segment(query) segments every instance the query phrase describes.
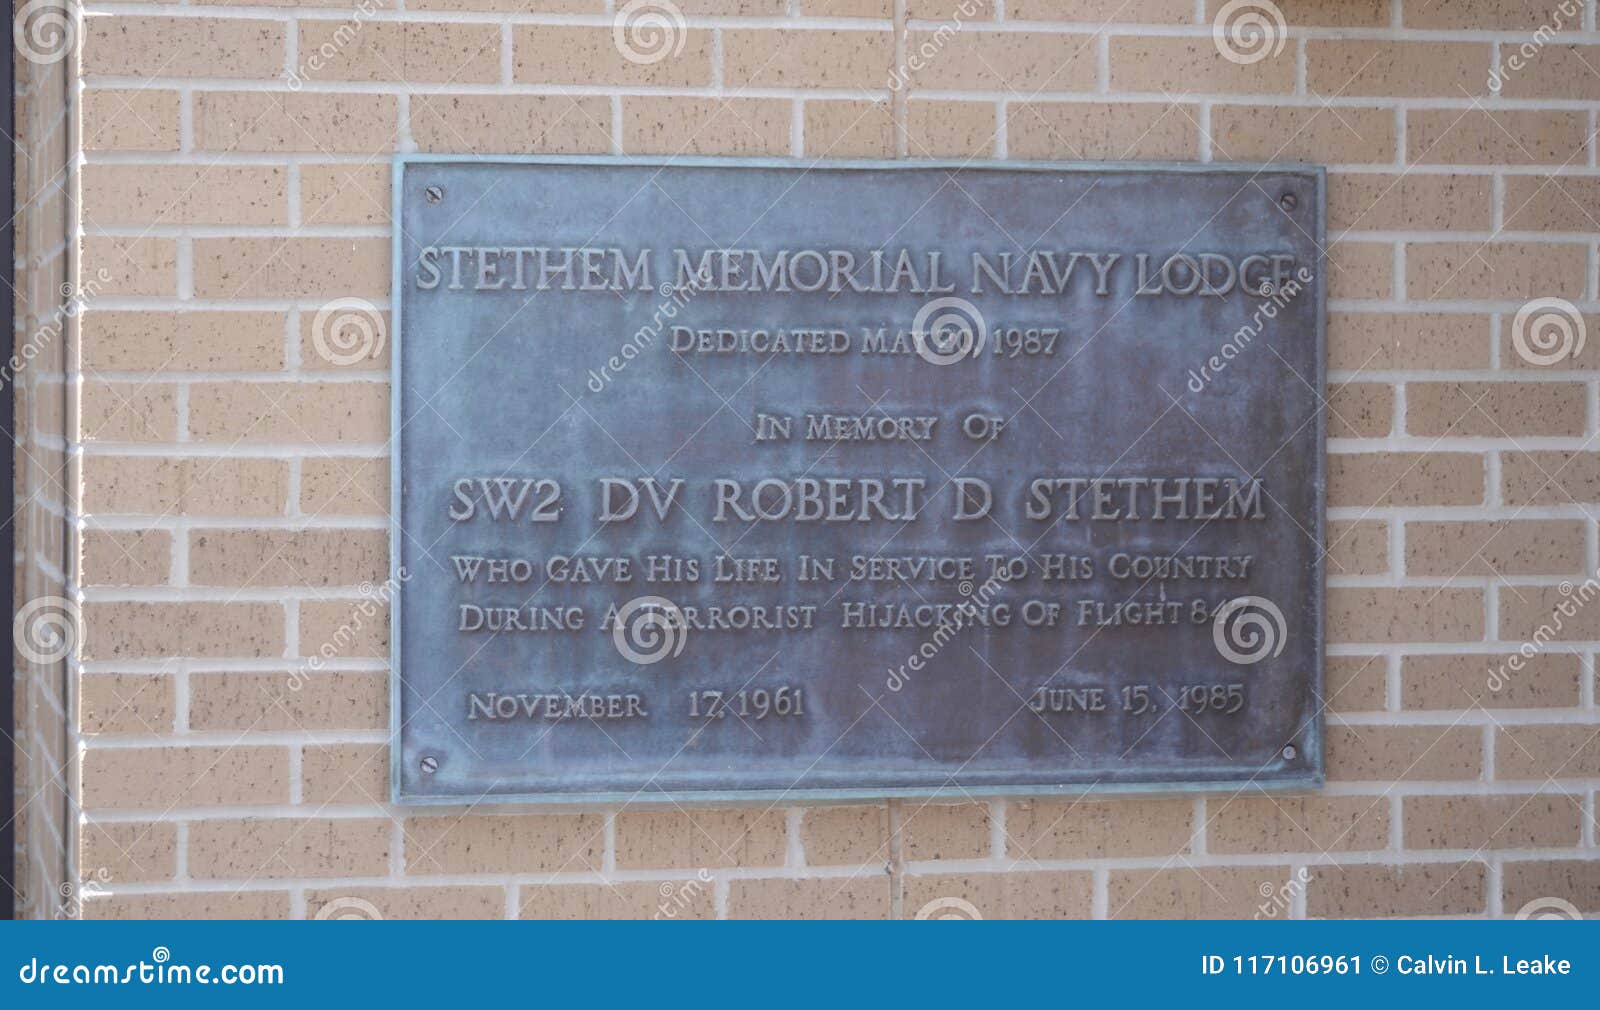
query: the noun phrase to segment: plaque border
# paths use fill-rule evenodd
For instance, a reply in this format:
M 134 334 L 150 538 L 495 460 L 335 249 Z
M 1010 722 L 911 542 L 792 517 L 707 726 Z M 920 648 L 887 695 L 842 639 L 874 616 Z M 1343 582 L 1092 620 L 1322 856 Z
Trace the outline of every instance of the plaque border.
M 489 808 L 508 806 L 590 810 L 598 807 L 690 805 L 698 807 L 726 807 L 766 803 L 788 805 L 862 803 L 896 799 L 921 799 L 931 802 L 1010 798 L 1027 799 L 1239 793 L 1248 788 L 1271 792 L 1308 792 L 1325 786 L 1326 547 L 1327 541 L 1327 171 L 1325 165 L 1305 162 L 1014 161 L 987 159 L 852 159 L 647 155 L 526 155 L 405 153 L 392 156 L 391 181 L 390 498 L 389 599 L 390 799 L 395 806 Z M 404 182 L 409 166 L 425 164 L 697 167 L 868 171 L 916 169 L 1108 174 L 1125 173 L 1299 175 L 1309 177 L 1316 190 L 1313 242 L 1321 238 L 1315 324 L 1315 393 L 1321 400 L 1316 416 L 1316 452 L 1311 476 L 1318 507 L 1314 520 L 1318 552 L 1312 563 L 1319 596 L 1313 601 L 1315 657 L 1309 675 L 1308 696 L 1320 706 L 1301 735 L 1308 763 L 1302 771 L 1259 781 L 1256 775 L 1207 779 L 1050 785 L 784 789 L 727 789 L 549 793 L 487 793 L 479 796 L 403 791 L 401 701 L 402 691 L 400 601 L 405 586 L 400 578 L 401 434 L 401 374 Z

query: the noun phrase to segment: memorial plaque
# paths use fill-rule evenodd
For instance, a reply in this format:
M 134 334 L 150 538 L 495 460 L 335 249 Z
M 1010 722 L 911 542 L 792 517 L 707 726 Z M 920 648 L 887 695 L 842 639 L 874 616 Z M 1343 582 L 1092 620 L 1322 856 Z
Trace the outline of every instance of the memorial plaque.
M 411 802 L 532 801 L 568 803 L 1006 795 L 1320 784 L 1324 505 L 1324 178 L 1319 168 L 400 157 L 395 167 L 393 621 L 395 798 Z

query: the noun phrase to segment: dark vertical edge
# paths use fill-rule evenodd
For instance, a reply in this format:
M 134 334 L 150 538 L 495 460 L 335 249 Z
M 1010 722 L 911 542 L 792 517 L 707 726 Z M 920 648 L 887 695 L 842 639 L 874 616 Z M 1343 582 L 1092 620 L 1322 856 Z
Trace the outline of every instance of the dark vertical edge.
M 16 913 L 15 842 L 16 793 L 15 700 L 16 667 L 14 649 L 7 649 L 7 675 L 0 696 L 0 795 L 0 881 L 0 919 L 13 919 Z M 5 137 L 4 205 L 0 209 L 3 231 L 3 296 L 8 306 L 7 324 L 0 342 L 0 358 L 9 361 L 14 349 L 15 331 L 14 261 L 15 255 L 13 220 L 16 210 L 15 175 L 15 104 L 14 48 L 7 46 L 2 64 L 8 97 L 0 106 L 0 135 Z M 0 425 L 6 433 L 4 496 L 0 504 L 4 516 L 15 516 L 15 400 L 12 382 L 0 382 Z M 0 555 L 13 563 L 1 581 L 6 625 L 11 626 L 15 603 L 15 519 L 0 523 Z

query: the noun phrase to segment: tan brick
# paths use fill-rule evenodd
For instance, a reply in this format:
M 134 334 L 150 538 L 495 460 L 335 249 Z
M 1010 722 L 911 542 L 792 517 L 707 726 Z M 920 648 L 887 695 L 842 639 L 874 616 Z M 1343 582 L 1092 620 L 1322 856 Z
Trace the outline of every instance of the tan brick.
M 966 874 L 909 874 L 904 881 L 903 914 L 906 919 L 960 919 L 971 914 L 958 906 L 942 903 L 940 899 L 958 899 L 975 907 L 982 918 L 996 920 L 1027 919 L 1085 919 L 1093 917 L 1093 874 L 1086 872 L 990 872 Z
M 408 0 L 406 6 L 408 10 L 423 11 L 484 11 L 518 13 L 595 14 L 605 11 L 606 0 Z M 694 13 L 690 2 L 680 2 L 677 6 L 687 14 Z M 321 0 L 295 0 L 320 5 Z
M 299 656 L 335 658 L 385 658 L 388 654 L 389 615 L 387 606 L 380 606 L 370 599 L 349 601 L 304 601 L 299 607 L 300 640 L 297 647 Z
M 275 79 L 284 72 L 285 25 L 274 21 L 119 14 L 115 16 L 84 19 L 82 39 L 82 70 L 85 75 Z
M 307 804 L 353 804 L 369 806 L 386 803 L 390 795 L 389 780 L 389 749 L 383 744 L 311 744 L 304 747 L 302 753 L 302 799 Z
M 1331 726 L 1326 729 L 1326 757 L 1328 780 L 1333 781 L 1379 781 L 1477 780 L 1482 770 L 1482 734 L 1475 726 L 1437 726 L 1391 727 L 1363 725 L 1358 727 Z
M 1484 594 L 1477 589 L 1356 587 L 1329 588 L 1327 604 L 1327 635 L 1330 643 L 1356 643 L 1477 641 L 1484 635 Z
M 221 586 L 285 586 L 299 588 L 345 586 L 382 581 L 388 566 L 388 538 L 382 530 L 233 530 L 197 529 L 189 534 L 189 572 L 191 584 Z
M 1350 522 L 1346 521 L 1328 522 L 1328 545 L 1327 570 L 1330 575 L 1384 574 L 1389 570 L 1388 545 L 1388 523 L 1372 521 Z
M 300 218 L 306 225 L 381 225 L 390 222 L 390 166 L 386 164 L 341 164 L 303 165 L 300 169 Z M 424 100 L 419 96 L 413 100 L 413 124 L 416 108 Z
M 965 31 L 941 36 L 925 29 L 907 32 L 906 53 L 919 58 L 920 65 L 895 71 L 908 77 L 911 90 L 950 89 L 989 91 L 1022 99 L 1043 91 L 1092 91 L 1096 81 L 1096 46 L 1094 36 L 1062 33 Z
M 379 442 L 387 439 L 390 423 L 387 385 L 376 383 L 341 383 L 262 384 L 238 383 L 197 383 L 190 391 L 189 426 L 191 436 L 199 441 L 292 441 L 324 446 L 344 442 Z
M 1321 0 L 1276 0 L 1275 5 L 1281 10 L 1288 25 L 1295 28 L 1317 26 L 1387 28 L 1390 24 L 1390 0 L 1342 0 L 1334 5 Z M 1204 20 L 1211 24 L 1229 0 L 1207 0 Z
M 1463 369 L 1486 367 L 1490 357 L 1489 316 L 1459 313 L 1332 312 L 1328 320 L 1329 368 L 1371 370 L 1423 368 Z
M 779 810 L 624 810 L 616 816 L 616 863 L 620 869 L 651 868 L 714 868 L 734 866 L 778 866 L 785 860 L 786 833 L 783 812 Z
M 611 26 L 545 25 L 518 25 L 513 27 L 513 82 L 520 84 L 569 84 L 631 86 L 702 87 L 712 84 L 713 33 L 699 28 L 672 32 L 672 53 L 652 62 L 629 60 L 615 42 Z M 649 56 L 661 53 L 657 41 L 640 37 L 637 48 Z
M 716 918 L 714 883 L 708 876 L 657 882 L 610 882 L 601 884 L 555 885 L 532 884 L 521 887 L 521 918 L 553 920 L 630 920 L 634 919 L 699 920 Z
M 1006 829 L 1006 857 L 1017 860 L 1075 859 L 1167 855 L 1189 851 L 1191 844 L 1193 804 L 1186 800 L 1128 800 L 1114 802 L 1014 803 L 1008 806 Z
M 1600 501 L 1600 453 L 1555 450 L 1525 452 L 1518 449 L 1501 453 L 1502 493 L 1505 503 L 1512 506 L 1535 505 L 1566 505 L 1574 502 L 1587 503 Z
M 283 919 L 289 916 L 290 896 L 288 891 L 244 891 L 231 888 L 218 891 L 146 894 L 114 893 L 86 900 L 83 907 L 83 918 L 88 919 L 117 920 L 164 920 Z
M 805 0 L 801 13 L 809 16 L 832 17 L 890 18 L 894 15 L 894 0 Z
M 1113 23 L 1188 24 L 1194 20 L 1193 4 L 1185 0 L 1142 0 L 1138 3 L 1128 3 L 1123 0 L 1007 0 L 1005 10 L 1007 20 L 1039 20 L 1102 24 Z M 989 6 L 982 0 L 969 0 L 972 7 Z M 946 0 L 958 11 L 963 0 Z
M 1326 250 L 1328 263 L 1326 272 L 1329 297 L 1341 299 L 1388 299 L 1394 295 L 1394 263 L 1392 247 L 1386 243 L 1342 241 L 1330 244 Z
M 1586 286 L 1587 253 L 1583 245 L 1506 242 L 1488 243 L 1407 243 L 1407 288 L 1411 298 L 1520 299 L 1550 296 L 1581 298 Z
M 375 907 L 383 920 L 479 920 L 504 918 L 506 909 L 506 893 L 500 886 L 409 886 L 320 889 L 310 890 L 306 893 L 307 918 L 358 919 L 370 917 L 370 913 L 360 905 L 341 903 L 341 899 L 355 899 Z
M 734 156 L 785 155 L 790 153 L 791 102 L 777 99 L 709 99 L 655 96 L 623 97 L 623 149 L 630 154 L 652 153 L 671 154 L 718 154 Z
M 1198 112 L 1194 107 L 1172 103 L 1127 103 L 1019 102 L 1009 106 L 1007 118 L 1008 151 L 1011 158 L 1060 160 L 1077 159 L 1121 160 L 1132 159 L 1190 160 L 1198 156 L 1199 142 Z
M 1328 203 L 1328 222 L 1331 229 L 1382 230 L 1488 230 L 1491 226 L 1492 184 L 1488 176 L 1409 173 L 1401 175 L 1336 173 L 1329 176 Z
M 935 21 L 948 21 L 960 16 L 974 22 L 994 21 L 996 16 L 996 5 L 994 0 L 906 0 L 905 11 L 907 18 Z M 963 13 L 964 9 L 972 12 L 969 17 Z M 1014 7 L 1014 3 L 1007 3 L 1008 8 Z M 1012 12 L 1011 17 L 1018 16 Z
M 174 225 L 191 224 L 270 225 L 287 223 L 286 170 L 278 166 L 88 165 L 83 168 L 83 203 L 85 219 L 97 226 L 128 225 Z
M 176 825 L 150 822 L 110 823 L 87 822 L 81 826 L 78 875 L 90 887 L 108 888 L 123 884 L 168 880 L 175 876 L 177 864 Z
M 1381 656 L 1328 656 L 1325 660 L 1325 695 L 1329 709 L 1336 712 L 1382 711 L 1386 706 L 1387 660 Z
M 1577 520 L 1482 521 L 1478 522 L 1419 522 L 1406 524 L 1407 574 L 1486 576 L 1540 574 L 1572 574 L 1583 568 L 1584 524 Z
M 1502 43 L 1502 63 L 1498 70 L 1502 84 L 1500 94 L 1507 98 L 1530 98 L 1549 97 L 1567 100 L 1593 101 L 1600 98 L 1600 79 L 1593 70 L 1600 65 L 1600 45 L 1549 44 L 1539 48 L 1530 56 L 1526 56 L 1512 44 Z M 1511 62 L 1514 55 L 1518 62 Z
M 414 96 L 411 105 L 411 130 L 420 152 L 519 153 L 611 153 L 611 101 L 600 96 L 458 95 Z
M 84 381 L 80 394 L 79 437 L 85 441 L 131 442 L 173 441 L 177 432 L 177 395 L 175 386 L 128 382 Z
M 1329 504 L 1334 507 L 1347 506 L 1381 507 L 1389 506 L 1481 504 L 1484 498 L 1484 462 L 1482 456 L 1462 453 L 1378 453 L 1342 454 L 1328 456 Z
M 1506 230 L 1519 231 L 1593 232 L 1597 228 L 1595 207 L 1600 207 L 1600 176 L 1509 175 L 1504 177 L 1505 190 L 1504 207 Z
M 1395 116 L 1391 110 L 1379 108 L 1333 107 L 1278 107 L 1247 105 L 1217 105 L 1212 111 L 1211 142 L 1221 160 L 1293 161 L 1298 160 L 1350 163 L 1393 163 L 1397 149 Z
M 89 372 L 125 371 L 178 372 L 194 370 L 223 371 L 277 370 L 283 368 L 285 320 L 280 312 L 190 311 L 87 311 L 80 319 L 83 368 Z
M 969 803 L 952 805 L 908 802 L 900 805 L 898 812 L 898 829 L 903 859 L 909 861 L 980 858 L 988 856 L 991 850 L 991 822 L 989 805 L 982 803 Z
M 390 364 L 390 335 L 393 331 L 392 313 L 372 310 L 363 305 L 341 306 L 335 300 L 327 311 L 302 311 L 299 321 L 299 360 L 302 371 L 315 372 L 386 371 Z
M 162 238 L 85 236 L 80 241 L 80 276 L 98 279 L 96 294 L 102 297 L 133 295 L 158 295 L 175 296 L 177 292 L 177 246 L 175 240 Z
M 494 24 L 471 24 L 368 21 L 351 33 L 347 21 L 309 21 L 299 22 L 296 75 L 304 81 L 395 81 L 409 83 L 497 83 L 500 78 L 500 29 Z
M 1327 412 L 1328 438 L 1374 438 L 1387 436 L 1391 432 L 1393 421 L 1394 387 L 1383 383 L 1345 383 L 1331 387 L 1328 397 Z
M 1516 586 L 1514 592 L 1504 587 L 1499 596 L 1500 624 L 1498 637 L 1503 641 L 1520 642 L 1531 640 L 1572 642 L 1600 639 L 1600 607 L 1594 606 L 1595 594 L 1589 589 L 1587 581 L 1576 586 L 1566 581 L 1557 586 Z
M 170 583 L 172 535 L 164 530 L 91 530 L 84 531 L 82 538 L 82 584 L 86 586 L 158 586 Z
M 724 84 L 728 87 L 882 88 L 890 85 L 890 70 L 894 57 L 894 33 L 882 30 L 791 30 L 777 33 L 767 29 L 728 29 L 721 33 Z
M 888 875 L 796 880 L 786 879 L 742 879 L 729 882 L 728 919 L 784 919 L 788 920 L 883 919 L 890 915 L 890 888 Z
M 350 457 L 307 458 L 301 465 L 301 512 L 313 516 L 352 515 L 380 516 L 389 514 L 389 461 L 385 459 L 369 459 Z
M 1487 70 L 1490 65 L 1490 47 L 1485 43 L 1424 41 L 1383 41 L 1368 39 L 1313 39 L 1306 41 L 1307 87 L 1311 93 L 1325 96 L 1352 97 L 1366 96 L 1397 97 L 1433 96 L 1454 98 L 1488 94 Z
M 88 734 L 156 734 L 169 733 L 174 729 L 176 704 L 173 678 L 165 674 L 87 673 L 80 676 L 78 704 L 80 729 Z
M 153 89 L 86 88 L 82 94 L 82 145 L 87 151 L 176 151 L 179 147 L 179 96 L 176 91 Z
M 390 247 L 386 239 L 313 238 L 204 238 L 195 240 L 195 296 L 227 298 L 250 297 L 380 296 L 387 293 L 390 280 Z
M 1519 29 L 1532 31 L 1560 16 L 1557 10 L 1560 0 L 1455 0 L 1451 3 L 1407 4 L 1404 8 L 1403 25 L 1408 28 L 1443 30 Z
M 1502 864 L 1502 906 L 1508 915 L 1514 915 L 1531 904 L 1554 896 L 1567 901 L 1584 913 L 1600 913 L 1600 861 L 1589 859 L 1559 860 L 1507 861 Z
M 189 678 L 190 701 L 189 724 L 193 730 L 273 731 L 290 730 L 354 730 L 387 728 L 387 677 L 384 673 L 343 671 L 313 672 L 287 671 L 263 673 L 243 672 L 192 673 Z
M 1408 709 L 1454 710 L 1492 708 L 1564 707 L 1578 705 L 1581 670 L 1578 656 L 1548 653 L 1525 657 L 1502 654 L 1418 655 L 1404 657 L 1401 668 L 1402 706 Z M 1497 760 L 1497 773 L 1505 769 Z
M 360 94 L 228 92 L 203 92 L 194 96 L 194 144 L 199 151 L 346 153 L 388 153 L 395 149 L 398 137 L 397 102 L 392 95 Z
M 1591 778 L 1600 775 L 1600 725 L 1530 725 L 1498 727 L 1495 737 L 1495 778 L 1502 781 L 1533 780 L 1541 783 L 1549 779 Z M 1558 659 L 1577 660 L 1577 656 L 1537 656 L 1533 659 Z M 1508 673 L 1507 679 L 1517 675 Z
M 807 157 L 853 158 L 892 157 L 897 147 L 892 105 L 883 101 L 852 100 L 848 101 L 807 101 L 804 107 L 804 146 Z
M 408 818 L 405 822 L 404 853 L 407 874 L 465 873 L 517 873 L 591 872 L 600 870 L 604 844 L 604 820 L 599 814 L 555 815 L 536 814 L 500 816 L 468 814 Z
M 913 157 L 993 157 L 998 131 L 996 108 L 989 102 L 909 101 L 906 114 L 907 150 Z
M 1113 36 L 1110 41 L 1111 88 L 1120 91 L 1151 92 L 1177 96 L 1198 92 L 1204 93 L 1287 94 L 1294 90 L 1295 70 L 1295 48 L 1290 45 L 1251 64 L 1242 64 L 1230 59 L 1217 47 L 1212 38 Z
M 392 836 L 392 822 L 387 818 L 247 818 L 224 820 L 201 820 L 189 825 L 189 870 L 196 879 L 221 878 L 252 880 L 308 877 L 379 876 L 387 874 Z
M 1436 864 L 1318 866 L 1307 887 L 1307 916 L 1314 918 L 1360 918 L 1394 916 L 1434 916 L 1483 914 L 1487 903 L 1486 867 L 1479 862 Z
M 1270 891 L 1285 886 L 1292 876 L 1288 866 L 1239 867 L 1210 867 L 1176 866 L 1162 869 L 1112 869 L 1109 878 L 1108 916 L 1114 919 L 1189 918 L 1221 919 L 1254 917 L 1267 900 L 1262 897 L 1263 885 Z
M 1519 436 L 1582 435 L 1586 429 L 1588 391 L 1582 384 L 1554 382 L 1506 382 L 1486 383 L 1444 382 L 1440 383 L 1412 383 L 1407 386 L 1406 430 L 1411 434 L 1429 436 L 1512 438 Z
M 1525 372 L 1591 372 L 1600 367 L 1600 341 L 1588 340 L 1588 334 L 1600 333 L 1600 313 L 1578 314 L 1576 323 L 1564 308 L 1554 309 L 1535 304 L 1520 326 L 1516 320 L 1517 312 L 1504 315 L 1499 337 L 1499 366 L 1503 369 Z
M 284 646 L 283 606 L 273 603 L 186 603 L 92 602 L 85 605 L 83 658 L 91 660 L 178 657 L 217 657 L 262 658 L 282 655 Z
M 1382 797 L 1284 797 L 1256 796 L 1207 801 L 1207 846 L 1209 852 L 1259 854 L 1378 850 L 1387 847 L 1389 832 L 1388 800 Z
M 1583 810 L 1582 798 L 1559 795 L 1515 795 L 1511 796 L 1409 796 L 1403 802 L 1404 845 L 1409 849 L 1483 849 L 1576 846 L 1580 841 Z
M 1414 163 L 1439 164 L 1473 164 L 1550 165 L 1583 164 L 1587 140 L 1587 118 L 1582 112 L 1530 110 L 1408 110 L 1407 115 L 1407 161 Z
M 170 458 L 142 456 L 106 456 L 94 454 L 83 458 L 84 509 L 90 514 L 131 514 L 236 516 L 278 516 L 284 513 L 289 465 L 283 460 L 267 459 L 200 457 Z
M 288 750 L 280 746 L 228 746 L 89 748 L 83 755 L 83 796 L 86 809 L 154 809 L 164 813 L 168 808 L 250 804 L 282 803 L 288 799 Z
M 889 856 L 887 807 L 880 805 L 808 808 L 803 813 L 801 824 L 801 839 L 807 865 L 861 865 L 871 863 L 887 863 Z

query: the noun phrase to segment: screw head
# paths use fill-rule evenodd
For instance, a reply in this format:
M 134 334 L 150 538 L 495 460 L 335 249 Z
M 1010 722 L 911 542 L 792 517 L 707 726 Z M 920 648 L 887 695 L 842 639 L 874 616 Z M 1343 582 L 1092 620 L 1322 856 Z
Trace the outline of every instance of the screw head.
M 1298 752 L 1296 747 L 1291 744 L 1285 746 L 1282 750 L 1282 757 L 1286 760 L 1292 760 L 1296 757 Z
M 1298 205 L 1298 198 L 1293 192 L 1287 192 L 1281 195 L 1279 202 L 1281 207 L 1286 211 L 1294 211 Z
M 425 773 L 431 774 L 437 771 L 440 763 L 436 757 L 429 755 L 422 758 L 420 764 L 421 770 Z
M 425 199 L 430 203 L 435 204 L 439 203 L 442 199 L 444 194 L 443 187 L 436 185 L 429 185 L 424 192 Z

